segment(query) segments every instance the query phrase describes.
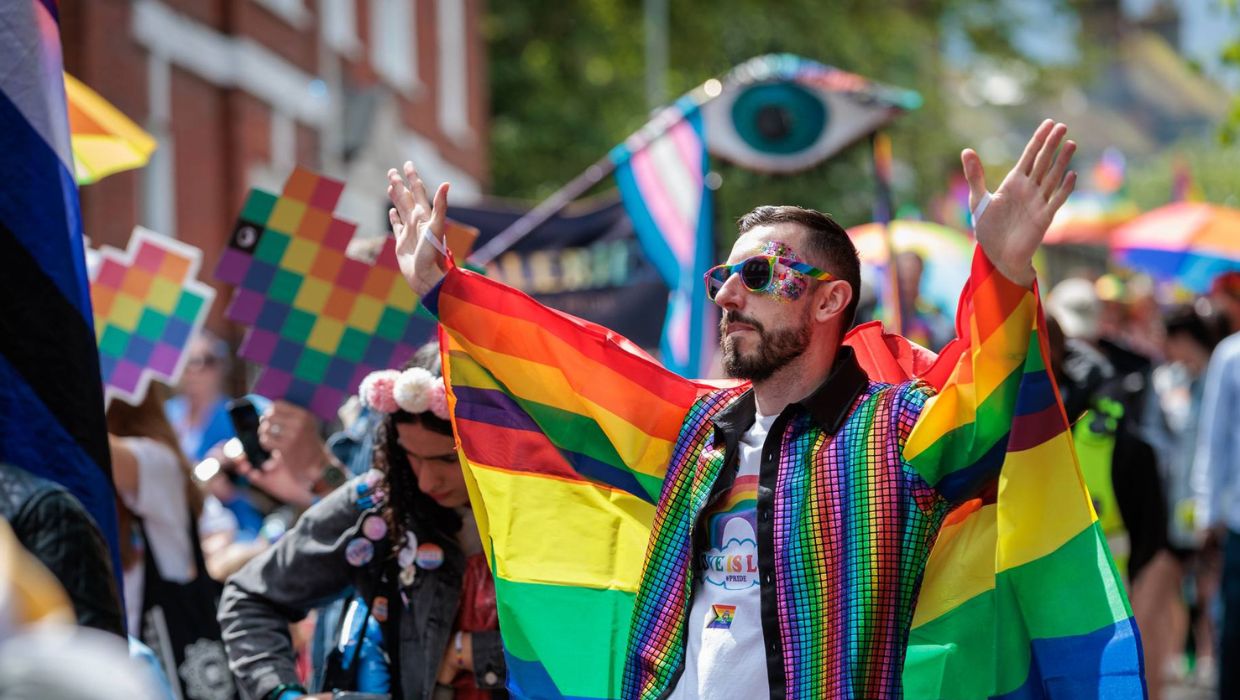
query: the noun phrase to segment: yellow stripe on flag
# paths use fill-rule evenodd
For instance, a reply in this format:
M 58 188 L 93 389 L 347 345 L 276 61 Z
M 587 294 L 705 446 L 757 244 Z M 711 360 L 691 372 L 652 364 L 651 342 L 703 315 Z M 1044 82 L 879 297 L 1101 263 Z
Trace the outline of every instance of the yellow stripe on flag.
M 997 504 L 990 504 L 980 508 L 958 523 L 946 526 L 941 530 L 925 568 L 924 583 L 918 597 L 912 625 L 915 628 L 932 621 L 953 610 L 967 601 L 995 587 L 995 545 L 997 541 L 996 518 Z
M 475 511 L 486 510 L 496 576 L 507 581 L 637 591 L 649 532 L 654 513 L 654 506 L 629 494 L 612 489 L 530 473 L 512 472 L 484 465 L 469 464 L 479 499 L 474 501 Z
M 999 538 L 997 565 L 999 571 L 1011 569 L 1049 554 L 1091 525 L 1097 518 L 1080 475 L 1069 433 L 1064 432 L 1033 448 L 1008 454 L 999 478 L 998 497 L 1003 506 L 997 519 Z

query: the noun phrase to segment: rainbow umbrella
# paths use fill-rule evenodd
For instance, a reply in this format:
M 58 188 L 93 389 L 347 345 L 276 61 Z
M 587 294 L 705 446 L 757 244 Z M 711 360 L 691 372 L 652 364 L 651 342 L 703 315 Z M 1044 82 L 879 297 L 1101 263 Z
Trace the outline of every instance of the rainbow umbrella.
M 1131 200 L 1111 194 L 1079 192 L 1072 194 L 1056 215 L 1044 239 L 1045 244 L 1069 244 L 1106 246 L 1115 228 L 1139 215 L 1141 210 Z
M 1111 238 L 1112 253 L 1119 262 L 1163 279 L 1175 279 L 1194 292 L 1205 292 L 1216 275 L 1229 270 L 1240 270 L 1240 210 L 1201 202 L 1177 202 L 1156 209 L 1138 217 L 1115 230 Z
M 145 166 L 157 145 L 155 139 L 98 94 L 65 72 L 64 77 L 76 178 L 79 185 L 91 184 L 111 174 Z
M 962 289 L 969 275 L 974 243 L 969 235 L 949 227 L 925 221 L 909 220 L 895 220 L 889 223 L 892 246 L 897 253 L 911 251 L 919 254 L 925 264 L 920 295 L 953 316 Z M 883 289 L 887 281 L 880 277 L 888 262 L 888 248 L 881 223 L 868 223 L 848 229 L 863 264 L 863 275 Z

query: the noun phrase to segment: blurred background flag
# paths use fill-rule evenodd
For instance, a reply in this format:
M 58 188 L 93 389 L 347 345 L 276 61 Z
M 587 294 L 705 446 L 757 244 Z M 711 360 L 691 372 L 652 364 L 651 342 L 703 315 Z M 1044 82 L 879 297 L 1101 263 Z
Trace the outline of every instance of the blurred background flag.
M 700 279 L 714 258 L 711 189 L 706 185 L 709 166 L 701 111 L 693 100 L 686 97 L 664 110 L 641 131 L 613 149 L 610 155 L 616 166 L 615 177 L 628 214 L 632 220 L 643 249 L 671 291 L 661 344 L 662 361 L 667 367 L 684 376 L 704 375 L 716 335 L 715 318 L 700 287 Z
M 905 332 L 899 301 L 900 297 L 899 280 L 894 263 L 895 250 L 891 233 L 892 206 L 891 183 L 893 161 L 890 139 L 884 134 L 876 132 L 870 137 L 875 184 L 875 198 L 873 208 L 873 224 L 877 229 L 882 260 L 876 263 L 875 285 L 879 308 L 883 310 L 882 319 L 887 327 L 900 334 Z
M 1197 202 L 1206 200 L 1200 186 L 1193 176 L 1191 168 L 1183 155 L 1178 155 L 1174 162 L 1172 190 L 1170 200 L 1172 202 L 1180 202 L 1184 201 Z
M 114 106 L 80 81 L 65 72 L 64 79 L 76 180 L 81 185 L 93 183 L 111 174 L 145 166 L 157 145 L 153 138 Z
M 1105 149 L 1093 169 L 1091 175 L 1094 191 L 1106 194 L 1112 194 L 1120 191 L 1125 187 L 1126 169 L 1126 160 L 1122 151 L 1112 146 Z
M 103 393 L 93 324 L 64 87 L 57 4 L 51 0 L 13 0 L 0 6 L 0 134 L 0 276 L 5 290 L 0 296 L 0 459 L 66 486 L 90 511 L 113 550 L 114 571 L 118 572 L 116 515 L 103 409 Z
M 1137 204 L 1118 192 L 1105 193 L 1095 192 L 1074 192 L 1055 216 L 1044 240 L 1047 245 L 1067 244 L 1105 246 L 1115 228 L 1137 216 L 1140 212 Z
M 924 267 L 920 294 L 940 309 L 955 309 L 961 290 L 968 278 L 974 244 L 970 236 L 956 229 L 925 221 L 897 219 L 886 223 L 877 221 L 852 227 L 847 230 L 858 252 L 862 265 L 863 278 L 873 279 L 876 287 L 883 290 L 879 302 L 885 315 L 885 306 L 898 296 L 889 294 L 883 284 L 887 281 L 891 253 L 913 252 L 923 259 Z

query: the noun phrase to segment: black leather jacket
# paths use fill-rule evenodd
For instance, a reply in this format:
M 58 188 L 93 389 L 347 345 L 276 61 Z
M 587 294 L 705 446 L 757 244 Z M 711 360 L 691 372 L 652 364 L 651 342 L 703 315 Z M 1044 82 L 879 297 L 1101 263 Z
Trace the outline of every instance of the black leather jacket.
M 95 522 L 78 500 L 60 485 L 8 464 L 0 464 L 0 516 L 8 520 L 20 543 L 54 574 L 72 602 L 79 624 L 124 636 L 124 618 L 108 548 Z
M 383 628 L 387 652 L 392 661 L 393 697 L 408 700 L 431 699 L 439 663 L 450 642 L 460 599 L 465 558 L 458 545 L 442 541 L 444 556 L 441 567 L 419 571 L 412 586 L 405 591 L 410 603 L 404 606 L 399 592 L 381 590 L 380 575 L 390 566 L 388 581 L 396 581 L 396 563 L 381 556 L 391 547 L 386 540 L 375 544 L 373 565 L 357 567 L 349 564 L 345 549 L 358 536 L 365 508 L 357 502 L 368 494 L 363 477 L 354 478 L 309 509 L 280 540 L 228 579 L 220 604 L 219 619 L 232 670 L 244 698 L 260 699 L 281 683 L 298 683 L 288 628 L 290 622 L 301 619 L 311 610 L 337 598 L 350 587 L 368 601 L 380 593 L 388 597 L 390 614 Z M 506 679 L 505 664 L 499 632 L 475 632 L 472 639 L 476 684 L 483 689 L 503 689 Z

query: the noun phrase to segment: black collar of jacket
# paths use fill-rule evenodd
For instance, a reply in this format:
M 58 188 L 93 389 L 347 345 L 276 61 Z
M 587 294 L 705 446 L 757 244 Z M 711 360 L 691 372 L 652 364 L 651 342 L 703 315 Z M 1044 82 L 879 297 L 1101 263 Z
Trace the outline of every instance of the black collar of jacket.
M 869 378 L 858 362 L 852 347 L 841 346 L 831 371 L 825 381 L 813 392 L 803 399 L 790 405 L 801 406 L 827 434 L 834 434 L 842 426 L 854 402 L 868 386 Z M 729 447 L 738 439 L 740 434 L 752 425 L 756 415 L 756 400 L 752 387 L 720 412 L 712 419 L 718 434 L 722 434 L 727 440 Z

